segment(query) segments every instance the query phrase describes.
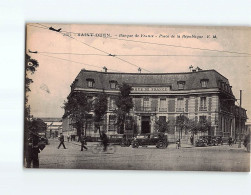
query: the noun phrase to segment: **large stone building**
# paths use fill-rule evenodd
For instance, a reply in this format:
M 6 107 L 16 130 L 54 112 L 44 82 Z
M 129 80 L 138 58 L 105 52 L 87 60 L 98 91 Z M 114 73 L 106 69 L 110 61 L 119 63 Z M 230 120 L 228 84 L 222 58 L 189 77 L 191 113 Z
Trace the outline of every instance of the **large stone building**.
M 131 111 L 128 120 L 133 118 L 136 124 L 130 126 L 137 129 L 138 134 L 150 133 L 156 131 L 155 126 L 155 121 L 159 119 L 172 122 L 175 121 L 177 116 L 184 115 L 196 121 L 206 120 L 211 123 L 212 128 L 207 134 L 216 135 L 220 135 L 226 137 L 232 136 L 234 138 L 237 134 L 239 127 L 245 124 L 246 116 L 246 110 L 235 105 L 236 99 L 232 92 L 232 88 L 227 78 L 214 70 L 193 70 L 192 72 L 176 73 L 121 73 L 105 72 L 89 71 L 82 69 L 71 86 L 71 91 L 70 95 L 76 91 L 86 93 L 88 97 L 91 101 L 96 97 L 98 93 L 104 92 L 109 95 L 108 102 L 108 108 L 107 113 L 104 119 L 104 125 L 101 127 L 109 134 L 116 134 L 116 115 L 113 113 L 116 108 L 115 99 L 119 92 L 118 85 L 125 83 L 131 85 L 133 89 L 131 95 L 133 99 L 134 107 Z M 96 131 L 92 122 L 90 122 L 87 128 L 87 135 L 92 136 L 99 136 Z M 178 129 L 174 124 L 170 128 L 169 137 L 174 139 L 177 137 Z M 63 117 L 63 124 L 71 124 L 69 117 Z M 242 119 L 237 121 L 236 112 L 240 113 L 240 109 L 243 115 Z M 72 127 L 65 125 L 63 131 L 72 130 Z M 126 130 L 130 131 L 130 127 Z M 239 126 L 239 121 L 242 124 Z

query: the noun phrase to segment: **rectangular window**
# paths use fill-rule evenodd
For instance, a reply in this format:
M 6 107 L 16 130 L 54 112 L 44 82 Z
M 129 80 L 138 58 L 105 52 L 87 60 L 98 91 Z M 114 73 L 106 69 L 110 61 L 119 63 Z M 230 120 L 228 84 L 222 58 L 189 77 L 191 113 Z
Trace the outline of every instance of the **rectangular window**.
M 159 111 L 162 112 L 166 112 L 167 110 L 167 102 L 165 98 L 161 98 L 160 101 L 160 106 Z
M 92 110 L 93 108 L 93 97 L 91 96 L 87 96 L 87 100 L 88 104 L 92 104 L 90 106 Z
M 178 81 L 177 84 L 178 84 L 178 88 L 179 90 L 183 90 L 185 85 L 185 81 Z
M 177 106 L 176 111 L 179 112 L 183 112 L 184 110 L 184 106 L 185 108 L 184 103 L 184 98 L 178 98 L 177 101 Z
M 116 127 L 116 115 L 109 115 L 109 126 L 108 130 L 111 131 L 115 131 L 116 129 L 115 125 Z
M 201 97 L 200 100 L 200 111 L 206 111 L 207 109 L 207 102 L 205 101 L 207 101 L 206 97 Z
M 150 103 L 150 99 L 148 98 L 144 98 L 143 101 L 143 107 L 144 111 L 151 111 Z
M 93 120 L 93 115 L 91 114 L 87 114 L 86 117 L 86 123 L 87 131 L 90 131 L 88 132 L 93 131 L 94 126 L 93 125 L 92 118 Z
M 112 89 L 116 89 L 117 82 L 113 81 L 110 81 L 110 88 Z
M 203 88 L 207 88 L 208 84 L 208 80 L 201 80 L 201 87 Z
M 87 83 L 89 88 L 93 88 L 94 84 L 94 82 L 92 80 L 88 80 Z
M 115 99 L 115 97 L 110 97 L 110 105 L 109 110 L 115 110 L 116 106 Z
M 128 116 L 126 117 L 125 126 L 125 130 L 132 130 L 133 128 L 133 120 L 132 116 Z
M 166 122 L 166 116 L 159 116 L 159 121 L 164 122 Z
M 201 123 L 206 121 L 206 116 L 199 116 L 199 122 Z

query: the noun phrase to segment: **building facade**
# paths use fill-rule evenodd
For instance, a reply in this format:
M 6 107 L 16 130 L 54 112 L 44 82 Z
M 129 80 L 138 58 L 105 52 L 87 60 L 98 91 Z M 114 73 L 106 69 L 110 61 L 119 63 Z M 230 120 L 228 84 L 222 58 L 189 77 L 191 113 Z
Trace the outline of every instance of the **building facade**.
M 108 109 L 104 119 L 104 124 L 101 128 L 109 134 L 116 134 L 116 116 L 114 112 L 116 108 L 115 100 L 119 92 L 118 86 L 123 83 L 129 84 L 133 89 L 131 93 L 133 100 L 134 106 L 129 115 L 126 127 L 126 131 L 137 131 L 138 134 L 151 133 L 156 132 L 155 123 L 156 120 L 160 120 L 169 121 L 170 125 L 169 136 L 170 139 L 175 139 L 178 133 L 178 129 L 175 124 L 176 117 L 183 115 L 197 122 L 202 120 L 206 120 L 211 123 L 211 130 L 206 134 L 215 135 L 226 137 L 232 136 L 234 138 L 237 134 L 238 126 L 236 122 L 236 113 L 235 98 L 232 92 L 232 88 L 227 78 L 223 76 L 215 70 L 193 70 L 192 72 L 176 73 L 118 73 L 90 71 L 82 69 L 71 86 L 71 91 L 70 95 L 75 92 L 84 92 L 92 102 L 99 93 L 105 92 L 108 96 Z M 98 132 L 95 129 L 91 119 L 87 126 L 87 136 L 98 136 Z M 63 117 L 63 124 L 70 124 L 70 117 Z M 72 130 L 72 127 L 63 125 L 63 131 Z M 237 121 L 245 124 L 246 116 Z M 183 136 L 190 136 L 186 131 Z M 245 112 L 244 108 L 241 112 Z M 92 111 L 89 115 L 93 115 Z M 133 120 L 133 124 L 129 123 Z

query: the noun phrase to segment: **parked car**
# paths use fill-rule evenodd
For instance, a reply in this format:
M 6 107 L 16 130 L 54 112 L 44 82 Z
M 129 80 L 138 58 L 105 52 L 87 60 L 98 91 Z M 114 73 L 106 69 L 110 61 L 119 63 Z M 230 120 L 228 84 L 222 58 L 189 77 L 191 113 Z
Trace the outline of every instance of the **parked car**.
M 131 144 L 133 139 L 133 135 L 124 135 L 122 140 L 121 145 L 123 147 L 129 147 Z
M 123 135 L 121 134 L 117 134 L 119 135 L 110 135 L 109 139 L 109 143 L 112 144 L 117 145 L 121 145 L 123 137 Z
M 216 141 L 216 145 L 223 145 L 223 141 L 222 136 L 216 136 L 214 137 Z
M 167 136 L 162 133 L 155 133 L 151 134 L 147 134 L 141 135 L 136 136 L 132 142 L 132 147 L 134 148 L 138 148 L 140 146 L 156 145 L 157 148 L 166 148 L 168 145 L 168 141 Z
M 200 139 L 196 140 L 195 145 L 197 147 L 203 147 L 207 146 L 207 141 L 203 138 L 198 138 Z
M 110 135 L 109 140 L 110 143 L 115 145 L 119 145 L 127 147 L 131 145 L 132 137 L 133 136 L 122 135 L 124 134 L 120 134 L 116 135 Z
M 211 136 L 207 135 L 208 136 L 200 136 L 199 139 L 203 139 L 206 143 L 208 146 L 213 146 L 217 145 L 216 137 Z

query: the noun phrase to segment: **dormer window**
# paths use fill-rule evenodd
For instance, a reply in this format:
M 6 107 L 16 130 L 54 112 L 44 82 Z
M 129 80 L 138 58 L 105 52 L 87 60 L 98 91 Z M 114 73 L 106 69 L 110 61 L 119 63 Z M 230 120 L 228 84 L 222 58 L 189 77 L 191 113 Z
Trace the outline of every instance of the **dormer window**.
M 185 81 L 179 81 L 177 82 L 178 88 L 179 90 L 183 90 L 185 85 Z
M 86 79 L 87 83 L 87 85 L 89 88 L 93 88 L 94 86 L 94 79 Z
M 232 86 L 229 86 L 229 93 L 233 94 L 232 93 Z
M 117 81 L 111 80 L 110 83 L 110 88 L 112 89 L 116 89 L 117 87 Z
M 208 79 L 202 79 L 201 82 L 201 87 L 203 88 L 207 88 L 208 86 Z

